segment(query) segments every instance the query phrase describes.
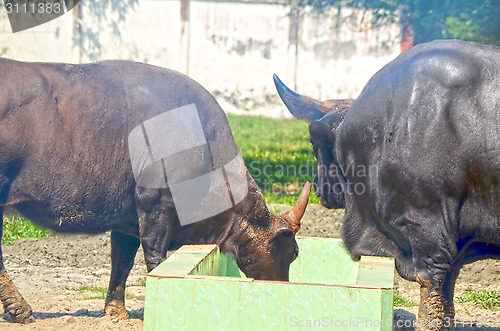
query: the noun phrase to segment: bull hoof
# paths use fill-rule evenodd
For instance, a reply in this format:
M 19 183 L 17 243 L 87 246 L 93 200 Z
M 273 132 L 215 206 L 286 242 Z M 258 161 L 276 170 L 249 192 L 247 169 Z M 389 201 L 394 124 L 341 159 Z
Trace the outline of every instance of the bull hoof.
M 119 301 L 112 301 L 108 303 L 107 303 L 104 310 L 104 313 L 109 316 L 113 319 L 120 320 L 125 320 L 129 318 L 128 312 L 125 308 L 124 303 Z
M 28 303 L 27 302 L 23 300 L 24 301 L 19 304 L 12 304 L 5 308 L 5 312 L 9 313 L 14 323 L 18 323 L 22 324 L 31 323 L 35 321 L 34 317 L 32 315 L 32 310 Z

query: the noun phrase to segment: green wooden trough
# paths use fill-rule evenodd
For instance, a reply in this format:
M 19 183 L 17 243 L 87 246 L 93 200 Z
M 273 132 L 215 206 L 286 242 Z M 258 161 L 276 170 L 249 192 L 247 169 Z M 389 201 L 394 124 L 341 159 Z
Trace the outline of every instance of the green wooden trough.
M 144 320 L 144 330 L 310 330 L 314 329 L 329 330 L 391 330 L 393 315 L 394 259 L 388 258 L 363 256 L 359 262 L 352 261 L 341 240 L 336 239 L 297 237 L 300 253 L 290 267 L 290 282 L 261 281 L 246 277 L 238 268 L 232 255 L 221 253 L 216 245 L 201 245 L 183 246 L 147 275 Z

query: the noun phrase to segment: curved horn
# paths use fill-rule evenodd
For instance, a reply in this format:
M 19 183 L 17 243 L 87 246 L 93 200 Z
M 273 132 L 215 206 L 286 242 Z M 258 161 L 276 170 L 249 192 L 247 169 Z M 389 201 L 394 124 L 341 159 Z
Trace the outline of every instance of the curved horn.
M 297 201 L 291 210 L 286 212 L 281 215 L 282 218 L 289 223 L 291 228 L 294 233 L 297 233 L 300 228 L 300 222 L 303 216 L 308 203 L 310 193 L 311 189 L 311 185 L 309 181 L 307 181 L 302 189 Z
M 286 106 L 295 118 L 310 123 L 323 117 L 327 113 L 331 111 L 341 114 L 345 113 L 353 103 L 353 99 L 332 99 L 324 101 L 325 102 L 318 101 L 310 97 L 301 95 L 291 90 L 280 80 L 275 73 L 273 77 L 279 95 Z
M 277 91 L 285 105 L 287 107 L 294 117 L 307 123 L 309 123 L 315 120 L 319 119 L 324 116 L 328 109 L 324 107 L 323 103 L 320 102 L 310 97 L 304 96 L 297 93 L 288 88 L 278 77 L 275 73 L 273 76 Z

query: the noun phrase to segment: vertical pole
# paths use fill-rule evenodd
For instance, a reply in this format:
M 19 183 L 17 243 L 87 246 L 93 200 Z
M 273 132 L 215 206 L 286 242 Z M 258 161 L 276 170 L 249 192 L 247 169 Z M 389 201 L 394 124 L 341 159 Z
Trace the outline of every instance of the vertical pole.
M 294 72 L 293 76 L 294 85 L 294 89 L 297 90 L 298 72 L 298 65 L 299 61 L 298 59 L 299 55 L 300 41 L 301 38 L 300 33 L 300 19 L 301 11 L 299 6 L 296 2 L 292 7 L 289 14 L 289 34 L 288 38 L 289 42 L 289 45 L 293 45 L 295 49 L 294 60 Z
M 190 55 L 191 34 L 191 23 L 190 16 L 188 17 L 187 26 L 187 40 L 186 53 L 187 51 L 186 58 L 186 75 L 189 76 Z M 190 6 L 190 2 L 188 2 L 188 6 Z
M 180 0 L 181 10 L 181 19 L 182 29 L 181 34 L 183 35 L 185 31 L 187 35 L 186 37 L 187 41 L 186 50 L 186 60 L 185 75 L 189 75 L 190 54 L 191 32 L 190 8 L 190 0 Z M 184 30 L 186 29 L 187 31 Z
M 294 90 L 297 91 L 298 89 L 297 83 L 298 79 L 298 65 L 299 59 L 298 61 L 299 54 L 300 38 L 300 10 L 298 6 L 295 8 L 296 22 L 296 29 L 295 50 L 295 54 L 294 75 Z
M 82 22 L 82 12 L 81 8 L 82 4 L 81 2 L 79 3 L 73 7 L 73 30 L 72 32 L 73 36 L 73 40 L 77 40 L 79 45 L 75 45 L 78 47 L 78 63 L 82 62 L 83 55 L 82 48 L 83 47 L 82 42 L 82 30 L 81 26 Z

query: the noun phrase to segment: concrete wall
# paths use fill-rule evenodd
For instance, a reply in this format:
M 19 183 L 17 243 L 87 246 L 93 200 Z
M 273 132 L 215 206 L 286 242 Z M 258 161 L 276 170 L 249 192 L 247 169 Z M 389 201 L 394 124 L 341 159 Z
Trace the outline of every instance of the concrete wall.
M 399 26 L 391 26 L 376 30 L 364 29 L 361 18 L 356 23 L 342 19 L 354 13 L 346 8 L 340 13 L 333 9 L 320 15 L 307 11 L 298 14 L 290 12 L 290 8 L 279 4 L 263 4 L 199 1 L 183 2 L 184 8 L 181 13 L 181 1 L 139 0 L 122 21 L 108 8 L 105 19 L 102 15 L 95 15 L 87 3 L 83 0 L 75 10 L 53 21 L 26 31 L 12 34 L 4 9 L 0 10 L 0 55 L 20 60 L 39 61 L 87 62 L 103 59 L 127 59 L 154 64 L 186 73 L 216 95 L 225 110 L 250 109 L 280 112 L 281 106 L 276 96 L 271 74 L 277 73 L 284 82 L 301 93 L 307 94 L 319 99 L 356 97 L 370 77 L 380 68 L 398 55 L 400 46 Z M 100 48 L 92 48 L 96 41 Z

